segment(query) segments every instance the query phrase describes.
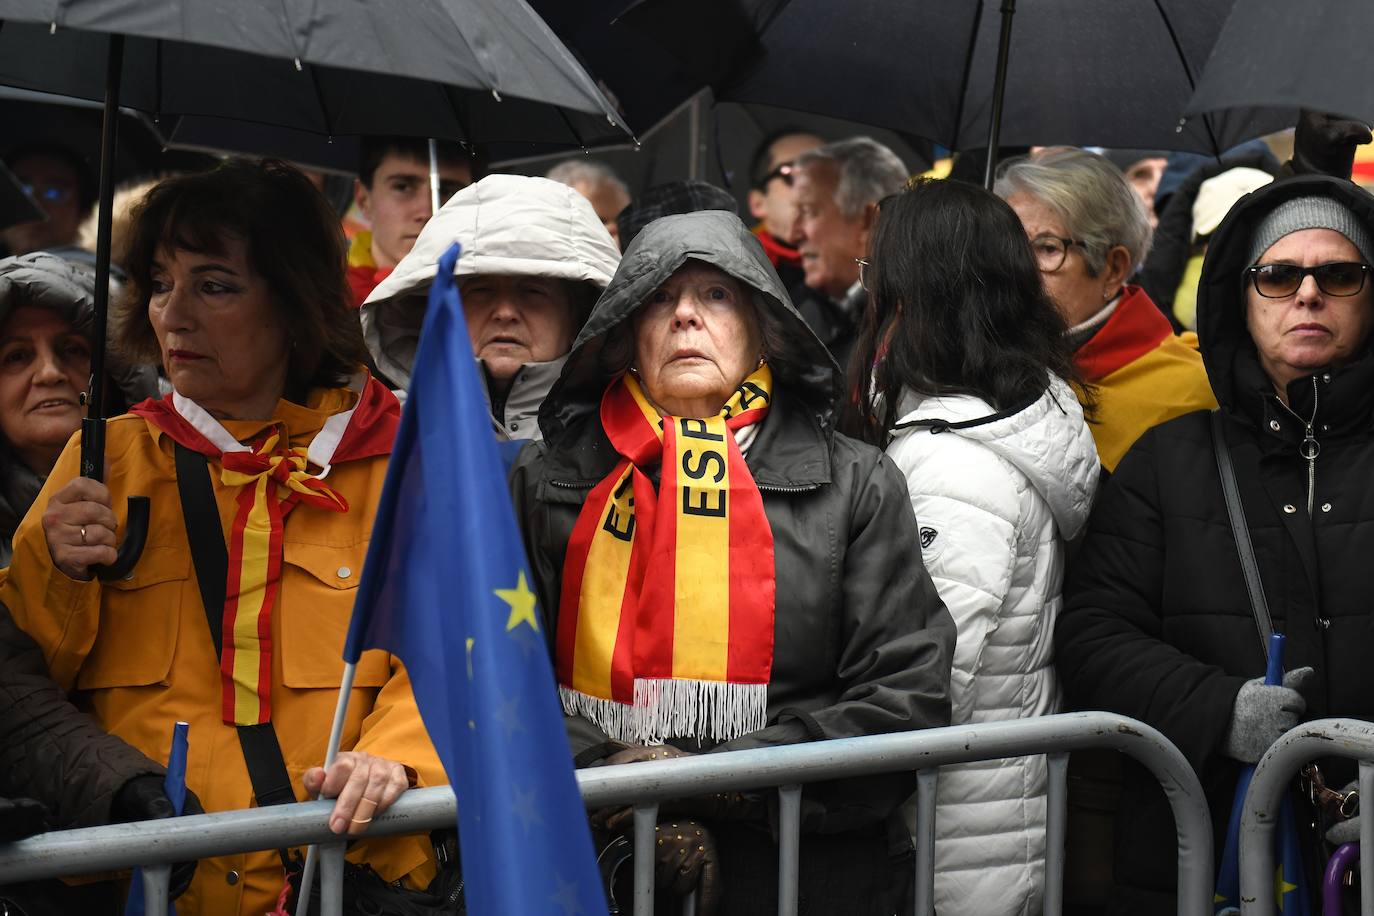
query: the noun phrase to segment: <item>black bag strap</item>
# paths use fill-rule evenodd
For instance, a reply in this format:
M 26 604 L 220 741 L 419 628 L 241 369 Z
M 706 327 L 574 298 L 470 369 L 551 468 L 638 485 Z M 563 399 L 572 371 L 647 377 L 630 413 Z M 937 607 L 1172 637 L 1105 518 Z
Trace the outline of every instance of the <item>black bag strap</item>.
M 206 457 L 178 443 L 175 447 L 175 466 L 186 531 L 209 629 L 214 642 L 217 659 L 223 655 L 223 613 L 228 570 L 228 556 Z M 296 799 L 274 727 L 271 722 L 247 726 L 238 726 L 237 731 L 251 783 L 259 806 L 293 803 Z
M 1210 417 L 1213 446 L 1231 528 L 1241 564 L 1251 607 L 1261 642 L 1262 656 L 1268 661 L 1269 638 L 1273 631 L 1273 625 L 1240 496 L 1231 455 L 1225 439 L 1224 420 L 1220 410 L 1212 410 Z

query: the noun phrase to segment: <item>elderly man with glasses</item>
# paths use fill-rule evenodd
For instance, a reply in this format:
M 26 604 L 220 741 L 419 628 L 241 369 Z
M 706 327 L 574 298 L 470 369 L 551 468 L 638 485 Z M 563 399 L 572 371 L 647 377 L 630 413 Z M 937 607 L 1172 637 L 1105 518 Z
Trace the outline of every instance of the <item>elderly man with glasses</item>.
M 792 173 L 797 209 L 791 239 L 798 249 L 807 295 L 792 295 L 799 311 L 827 347 L 842 369 L 846 369 L 866 303 L 866 293 L 859 281 L 859 260 L 865 256 L 880 200 L 903 189 L 910 175 L 899 157 L 887 147 L 868 137 L 855 137 L 811 150 L 797 158 Z
M 1112 472 L 1131 445 L 1149 428 L 1186 413 L 1217 406 L 1193 334 L 1175 335 L 1169 321 L 1141 288 L 1128 282 L 1148 251 L 1152 231 L 1140 199 L 1118 168 L 1102 156 L 1076 149 L 1051 148 L 1006 163 L 994 188 L 1020 216 L 1040 268 L 1046 288 L 1065 317 L 1079 372 L 1096 389 L 1096 421 L 1091 426 L 1103 468 Z

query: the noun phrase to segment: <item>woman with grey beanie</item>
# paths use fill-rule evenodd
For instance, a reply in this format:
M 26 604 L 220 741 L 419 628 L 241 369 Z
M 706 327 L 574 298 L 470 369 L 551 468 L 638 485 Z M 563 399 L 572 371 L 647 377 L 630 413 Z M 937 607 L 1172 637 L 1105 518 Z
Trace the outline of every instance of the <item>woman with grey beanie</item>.
M 1186 754 L 1207 789 L 1219 850 L 1241 765 L 1255 762 L 1275 739 L 1302 720 L 1336 715 L 1374 720 L 1374 615 L 1370 609 L 1370 560 L 1374 552 L 1374 360 L 1369 341 L 1374 322 L 1374 198 L 1347 180 L 1304 176 L 1269 185 L 1241 199 L 1214 234 L 1202 273 L 1198 309 L 1202 356 L 1220 409 L 1184 415 L 1150 430 L 1127 453 L 1101 494 L 1068 583 L 1056 635 L 1057 662 L 1071 705 L 1130 714 L 1157 727 Z M 1129 771 L 1118 815 L 1114 898 L 1109 913 L 1170 912 L 1175 885 L 1173 822 L 1162 790 L 1140 772 Z M 1265 686 L 1264 620 L 1287 637 L 1284 686 Z M 1324 781 L 1335 790 L 1354 777 L 1337 763 L 1322 761 Z M 1321 831 L 1339 842 L 1352 825 L 1323 821 Z M 1309 871 L 1318 867 L 1318 831 L 1313 830 Z M 1230 506 L 1223 484 L 1227 466 L 1236 485 Z M 1311 810 L 1298 812 L 1302 824 L 1323 818 Z M 1251 601 L 1248 585 L 1256 580 L 1263 600 Z

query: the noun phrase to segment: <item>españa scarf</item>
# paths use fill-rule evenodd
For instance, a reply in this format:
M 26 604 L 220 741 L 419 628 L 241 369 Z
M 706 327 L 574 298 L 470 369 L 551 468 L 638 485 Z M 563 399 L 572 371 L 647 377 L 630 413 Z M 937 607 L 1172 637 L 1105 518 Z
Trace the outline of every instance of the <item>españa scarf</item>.
M 197 404 L 175 393 L 161 400 L 146 400 L 131 409 L 183 446 L 221 462 L 220 481 L 224 486 L 238 489 L 235 512 L 228 538 L 228 571 L 223 612 L 224 638 L 220 662 L 222 718 L 227 725 L 253 725 L 271 721 L 271 616 L 279 596 L 285 519 L 296 506 L 305 505 L 326 511 L 348 512 L 348 500 L 323 481 L 333 464 L 390 453 L 400 409 L 394 397 L 381 384 L 363 375 L 354 384 L 362 390 L 354 406 L 331 415 L 306 449 L 285 443 L 280 425 L 271 426 L 248 445 L 238 442 L 217 420 Z
M 557 638 L 557 672 L 565 711 L 587 717 L 612 737 L 629 743 L 658 744 L 673 736 L 728 740 L 764 726 L 773 655 L 775 576 L 773 539 L 760 496 L 733 433 L 764 418 L 771 402 L 772 376 L 766 364 L 747 377 L 717 416 L 703 419 L 658 416 L 632 374 L 611 383 L 599 405 L 603 429 L 622 460 L 588 495 L 570 537 L 564 567 Z M 662 462 L 658 492 L 643 468 Z

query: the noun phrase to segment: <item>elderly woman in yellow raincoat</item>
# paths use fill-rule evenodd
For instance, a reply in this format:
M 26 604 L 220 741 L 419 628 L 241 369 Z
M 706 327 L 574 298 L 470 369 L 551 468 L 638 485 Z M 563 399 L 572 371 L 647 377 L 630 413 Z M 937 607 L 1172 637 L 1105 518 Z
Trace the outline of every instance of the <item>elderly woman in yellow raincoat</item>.
M 350 310 L 338 222 L 304 177 L 283 165 L 237 163 L 203 174 L 171 179 L 154 188 L 136 217 L 130 260 L 131 290 L 117 317 L 116 344 L 131 355 L 160 361 L 175 391 L 162 400 L 144 402 L 108 424 L 105 485 L 79 476 L 79 443 L 70 442 L 15 536 L 15 556 L 0 595 L 18 622 L 42 647 L 52 675 L 106 729 L 156 760 L 165 761 L 174 722 L 190 722 L 187 784 L 209 812 L 251 807 L 256 800 L 240 734 L 275 732 L 296 799 L 315 792 L 338 799 L 329 824 L 337 832 L 357 836 L 408 787 L 446 781 L 414 703 L 408 678 L 398 659 L 377 651 L 365 653 L 357 670 L 339 757 L 326 774 L 321 765 L 343 668 L 342 647 L 400 410 L 394 396 L 366 373 L 362 335 Z M 184 914 L 261 913 L 273 907 L 284 881 L 277 852 L 267 851 L 205 860 L 178 905 Z M 207 526 L 225 545 L 228 577 L 206 607 L 190 547 L 177 477 L 202 477 L 219 517 L 191 512 L 192 526 Z M 422 887 L 434 871 L 428 839 L 405 837 L 355 844 L 350 858 L 363 859 L 389 881 L 407 876 Z M 152 498 L 147 547 L 128 579 L 102 582 L 94 567 L 113 562 L 129 494 Z M 222 651 L 217 653 L 213 624 L 222 628 Z

